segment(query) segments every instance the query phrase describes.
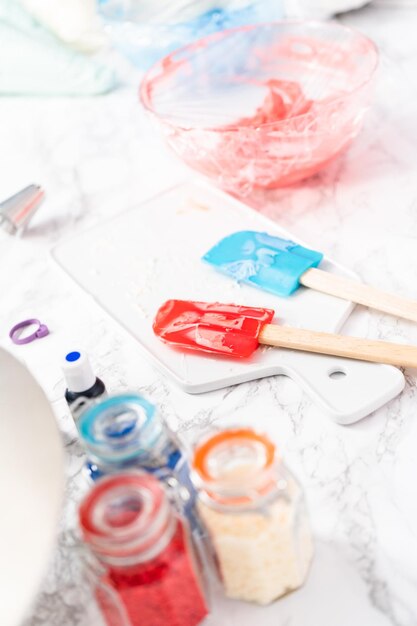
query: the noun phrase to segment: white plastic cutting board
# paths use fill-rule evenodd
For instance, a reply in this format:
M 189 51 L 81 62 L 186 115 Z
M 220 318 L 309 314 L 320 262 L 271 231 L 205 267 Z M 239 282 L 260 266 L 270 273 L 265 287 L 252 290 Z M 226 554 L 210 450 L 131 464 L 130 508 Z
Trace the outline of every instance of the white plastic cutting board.
M 225 302 L 274 308 L 278 323 L 325 331 L 339 331 L 352 309 L 352 303 L 303 288 L 289 298 L 283 299 L 249 286 L 237 284 L 201 261 L 201 256 L 221 238 L 237 230 L 252 229 L 295 239 L 271 221 L 224 193 L 201 183 L 176 187 L 94 228 L 60 244 L 53 251 L 53 256 L 64 270 L 135 337 L 162 372 L 169 375 L 187 392 L 199 393 L 258 378 L 278 374 L 287 375 L 299 383 L 336 422 L 347 424 L 364 417 L 397 395 L 405 385 L 401 371 L 393 367 L 273 348 L 259 348 L 251 360 L 242 361 L 180 352 L 162 343 L 152 332 L 153 317 L 161 303 L 170 298 Z M 353 275 L 327 259 L 321 265 L 322 269 L 345 275 Z M 330 375 L 334 372 L 344 372 L 344 376 L 335 378 Z M 298 242 L 313 248 L 315 243 Z

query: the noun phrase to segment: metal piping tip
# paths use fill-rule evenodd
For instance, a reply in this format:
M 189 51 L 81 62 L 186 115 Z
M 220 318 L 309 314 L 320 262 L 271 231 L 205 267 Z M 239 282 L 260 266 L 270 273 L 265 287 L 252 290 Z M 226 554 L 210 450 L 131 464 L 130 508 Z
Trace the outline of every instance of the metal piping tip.
M 26 226 L 37 210 L 44 199 L 45 193 L 43 189 L 38 185 L 33 184 L 26 187 L 0 204 L 0 227 L 8 233 L 13 235 Z

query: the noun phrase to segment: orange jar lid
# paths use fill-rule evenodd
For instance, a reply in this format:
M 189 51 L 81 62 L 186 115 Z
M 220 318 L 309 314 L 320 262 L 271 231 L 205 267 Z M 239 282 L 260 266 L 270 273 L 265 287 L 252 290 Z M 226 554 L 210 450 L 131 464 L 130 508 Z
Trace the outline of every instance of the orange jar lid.
M 260 495 L 270 491 L 273 483 L 273 475 L 277 459 L 276 447 L 268 437 L 250 428 L 229 428 L 211 436 L 196 446 L 192 463 L 192 468 L 200 487 L 211 494 L 212 498 L 218 501 L 225 500 L 243 503 L 252 499 L 256 494 Z

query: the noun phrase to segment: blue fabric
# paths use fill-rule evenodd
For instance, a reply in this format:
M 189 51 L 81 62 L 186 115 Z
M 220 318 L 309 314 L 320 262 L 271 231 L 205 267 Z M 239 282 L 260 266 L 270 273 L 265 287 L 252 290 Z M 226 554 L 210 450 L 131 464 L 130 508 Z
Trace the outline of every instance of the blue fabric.
M 135 13 L 135 7 L 140 2 L 125 3 L 115 0 L 98 0 L 99 9 L 105 22 L 114 46 L 135 65 L 143 69 L 147 68 L 167 54 L 200 38 L 216 32 L 249 24 L 258 23 L 282 19 L 284 14 L 282 0 L 255 0 L 244 3 L 240 6 L 226 0 L 221 0 L 217 6 L 205 9 L 206 3 L 194 0 L 196 5 L 200 4 L 200 11 L 196 6 L 196 14 L 191 18 L 185 18 L 180 9 L 177 15 L 170 13 L 171 20 L 176 17 L 175 21 L 148 21 L 139 19 Z

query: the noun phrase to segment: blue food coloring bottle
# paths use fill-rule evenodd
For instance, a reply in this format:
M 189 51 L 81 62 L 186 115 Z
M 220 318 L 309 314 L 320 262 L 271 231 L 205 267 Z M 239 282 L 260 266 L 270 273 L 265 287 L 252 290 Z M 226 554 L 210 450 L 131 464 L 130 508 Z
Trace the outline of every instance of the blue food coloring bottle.
M 195 494 L 189 474 L 189 466 L 183 450 L 175 434 L 166 426 L 157 413 L 156 407 L 137 394 L 128 393 L 109 397 L 99 402 L 86 407 L 79 417 L 77 424 L 82 442 L 87 452 L 86 473 L 93 482 L 103 476 L 137 468 L 153 474 L 167 485 L 171 496 L 180 510 L 192 519 L 194 515 L 194 504 Z
M 65 397 L 76 422 L 78 413 L 82 410 L 83 406 L 90 401 L 94 401 L 106 396 L 106 389 L 104 384 L 100 378 L 96 377 L 91 366 L 90 362 L 86 353 L 79 351 L 72 351 L 66 354 L 62 367 L 67 387 L 65 393 Z

